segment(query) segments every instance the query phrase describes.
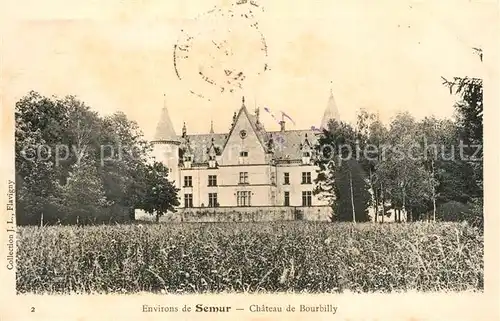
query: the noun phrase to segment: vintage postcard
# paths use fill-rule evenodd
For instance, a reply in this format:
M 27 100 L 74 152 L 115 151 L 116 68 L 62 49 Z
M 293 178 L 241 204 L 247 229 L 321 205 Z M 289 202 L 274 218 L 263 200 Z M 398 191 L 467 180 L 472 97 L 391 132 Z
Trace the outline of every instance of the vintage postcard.
M 0 12 L 0 102 L 2 106 L 2 163 L 0 235 L 0 320 L 499 320 L 499 234 L 498 169 L 498 1 L 489 0 L 105 0 L 2 0 Z

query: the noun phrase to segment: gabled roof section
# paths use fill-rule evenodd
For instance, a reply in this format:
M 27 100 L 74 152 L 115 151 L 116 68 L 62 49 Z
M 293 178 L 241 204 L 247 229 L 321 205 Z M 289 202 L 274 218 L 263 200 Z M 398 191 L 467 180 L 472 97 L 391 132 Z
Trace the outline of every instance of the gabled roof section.
M 211 144 L 209 148 L 208 149 L 207 153 L 210 155 L 215 155 L 213 156 L 217 155 L 217 149 L 215 145 L 215 140 L 213 136 L 211 139 Z
M 309 134 L 305 133 L 304 138 L 304 143 L 302 145 L 302 149 L 311 149 L 312 146 L 310 142 L 309 143 L 308 135 Z
M 273 158 L 277 160 L 300 160 L 302 156 L 301 149 L 301 145 L 308 144 L 313 148 L 318 142 L 318 138 L 313 130 L 288 130 L 284 132 L 280 131 L 274 131 L 266 133 L 266 138 L 265 143 L 267 147 L 270 138 L 273 140 L 274 150 Z M 180 148 L 184 150 L 188 149 L 188 139 L 190 152 L 193 154 L 193 163 L 204 163 L 208 161 L 208 156 L 212 147 L 216 148 L 216 155 L 221 155 L 222 148 L 230 134 L 218 133 L 212 134 L 194 134 L 188 135 L 184 138 L 180 137 L 177 139 L 181 141 Z M 304 140 L 307 134 L 307 142 Z
M 267 139 L 267 134 L 265 130 L 263 129 L 258 129 L 256 125 L 256 117 L 253 115 L 249 114 L 244 102 L 245 102 L 244 97 L 242 99 L 242 105 L 239 111 L 236 116 L 235 120 L 228 135 L 223 147 L 223 151 L 224 150 L 232 134 L 236 124 L 240 118 L 242 114 L 245 115 L 250 123 L 252 128 L 256 135 L 261 145 L 265 152 L 267 152 L 267 149 L 265 143 Z
M 185 155 L 190 156 L 194 156 L 193 148 L 191 147 L 191 143 L 189 137 L 186 140 L 184 147 Z
M 273 138 L 275 142 L 275 147 L 274 158 L 278 160 L 282 159 L 297 160 L 301 160 L 301 145 L 303 144 L 306 134 L 307 136 L 307 143 L 313 148 L 318 142 L 318 138 L 314 134 L 314 130 L 289 130 L 284 132 L 278 131 L 268 132 Z
M 327 129 L 328 127 L 328 122 L 331 120 L 340 120 L 339 112 L 334 98 L 332 89 L 330 89 L 330 96 L 328 102 L 328 104 L 323 116 L 321 123 L 320 129 Z
M 217 154 L 219 154 L 220 150 L 225 142 L 227 134 L 219 133 L 212 134 L 191 134 L 184 137 L 177 137 L 181 142 L 180 148 L 184 150 L 188 149 L 188 139 L 189 141 L 189 147 L 194 159 L 193 162 L 196 163 L 203 163 L 207 161 L 208 155 L 207 151 L 213 146 L 215 149 Z
M 166 98 L 164 98 L 164 103 L 156 129 L 156 132 L 154 137 L 154 141 L 164 141 L 179 142 L 178 138 L 176 134 L 166 106 Z

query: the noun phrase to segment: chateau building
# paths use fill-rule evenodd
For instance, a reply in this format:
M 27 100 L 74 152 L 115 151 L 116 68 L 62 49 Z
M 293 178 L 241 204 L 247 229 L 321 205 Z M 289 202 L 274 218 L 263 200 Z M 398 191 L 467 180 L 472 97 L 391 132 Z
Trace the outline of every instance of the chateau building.
M 212 122 L 209 133 L 203 134 L 189 134 L 185 123 L 181 135 L 177 135 L 173 127 L 166 105 L 163 108 L 154 139 L 154 155 L 157 161 L 163 162 L 170 170 L 170 176 L 179 190 L 180 205 L 176 215 L 181 216 L 183 220 L 198 220 L 203 212 L 222 218 L 231 216 L 233 220 L 244 220 L 248 216 L 252 216 L 254 220 L 294 219 L 315 220 L 328 220 L 331 213 L 331 207 L 319 196 L 313 194 L 317 168 L 313 162 L 314 152 L 318 131 L 313 128 L 301 130 L 287 130 L 284 117 L 281 118 L 279 131 L 267 131 L 260 120 L 259 109 L 255 109 L 253 114 L 248 111 L 243 97 L 241 107 L 234 114 L 229 133 L 214 133 Z M 339 117 L 333 94 L 331 93 L 319 128 L 326 126 L 329 120 Z

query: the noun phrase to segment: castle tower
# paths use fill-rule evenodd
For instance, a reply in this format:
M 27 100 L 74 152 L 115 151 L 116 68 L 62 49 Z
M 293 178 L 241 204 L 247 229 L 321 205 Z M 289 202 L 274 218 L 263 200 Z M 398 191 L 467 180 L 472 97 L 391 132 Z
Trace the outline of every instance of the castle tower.
M 329 120 L 336 120 L 340 121 L 340 118 L 338 109 L 333 95 L 333 91 L 331 87 L 330 88 L 330 96 L 328 102 L 327 107 L 325 110 L 321 123 L 320 129 L 327 129 L 328 125 Z
M 170 169 L 169 174 L 170 180 L 174 181 L 176 187 L 180 187 L 179 168 L 179 149 L 180 141 L 176 134 L 169 115 L 166 105 L 166 98 L 164 94 L 164 103 L 156 130 L 153 142 L 153 155 L 157 161 L 161 162 Z

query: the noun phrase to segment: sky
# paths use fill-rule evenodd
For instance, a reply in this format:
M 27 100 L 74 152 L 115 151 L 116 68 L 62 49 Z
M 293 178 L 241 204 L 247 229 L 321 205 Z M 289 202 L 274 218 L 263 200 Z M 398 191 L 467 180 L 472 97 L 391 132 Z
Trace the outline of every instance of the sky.
M 497 26 L 498 5 L 495 1 L 449 0 L 351 0 L 347 1 L 333 0 L 255 0 L 264 10 L 258 13 L 259 28 L 266 40 L 268 57 L 259 57 L 252 36 L 242 33 L 233 41 L 245 56 L 239 62 L 249 69 L 265 60 L 270 70 L 248 78 L 243 89 L 222 95 L 208 85 L 195 89 L 211 97 L 210 101 L 192 94 L 194 74 L 179 80 L 173 66 L 173 47 L 179 38 L 180 30 L 193 23 L 192 19 L 214 7 L 227 8 L 237 0 L 102 0 L 3 0 L 5 10 L 0 13 L 1 46 L 0 95 L 4 106 L 11 110 L 17 100 L 32 89 L 46 95 L 75 95 L 103 116 L 120 110 L 137 122 L 148 138 L 152 137 L 163 103 L 167 106 L 176 131 L 179 135 L 184 121 L 189 133 L 207 133 L 213 120 L 215 132 L 227 132 L 234 112 L 240 108 L 243 94 L 250 112 L 257 106 L 261 108 L 261 119 L 268 130 L 277 130 L 280 126 L 262 110 L 265 106 L 275 112 L 284 111 L 295 120 L 295 125 L 288 123 L 288 129 L 304 129 L 319 125 L 332 89 L 342 121 L 354 122 L 360 108 L 379 113 L 383 121 L 388 121 L 399 111 L 409 111 L 418 118 L 432 115 L 451 118 L 455 99 L 443 85 L 441 77 L 466 76 L 488 77 L 485 66 L 473 52 L 473 47 L 483 47 L 486 56 Z M 200 56 L 194 60 L 200 62 L 205 58 Z

